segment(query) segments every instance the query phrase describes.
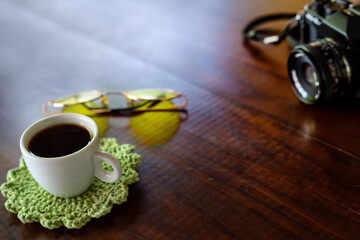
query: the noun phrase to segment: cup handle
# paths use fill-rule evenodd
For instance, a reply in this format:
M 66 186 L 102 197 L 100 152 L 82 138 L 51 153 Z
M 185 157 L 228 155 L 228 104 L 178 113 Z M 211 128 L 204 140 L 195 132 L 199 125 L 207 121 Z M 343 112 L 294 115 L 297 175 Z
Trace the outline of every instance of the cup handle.
M 95 172 L 95 176 L 101 180 L 108 183 L 112 183 L 116 181 L 121 177 L 122 173 L 122 168 L 120 163 L 118 159 L 117 159 L 109 153 L 99 151 L 97 152 L 96 152 L 94 156 Z M 102 165 L 103 160 L 104 161 L 108 163 L 112 166 L 113 170 L 112 172 L 105 171 L 102 166 Z

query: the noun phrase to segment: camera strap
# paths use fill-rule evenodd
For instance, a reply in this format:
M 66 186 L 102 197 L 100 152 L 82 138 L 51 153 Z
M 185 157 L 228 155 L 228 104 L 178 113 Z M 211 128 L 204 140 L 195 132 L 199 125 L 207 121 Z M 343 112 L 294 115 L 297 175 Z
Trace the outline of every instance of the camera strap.
M 269 44 L 276 45 L 283 41 L 293 29 L 297 27 L 298 23 L 301 18 L 301 14 L 278 13 L 280 14 L 271 14 L 260 17 L 253 20 L 246 25 L 243 31 L 243 37 L 247 40 L 261 41 L 265 44 Z M 290 19 L 283 30 L 279 34 L 275 35 L 271 35 L 265 34 L 259 31 L 255 30 L 255 26 L 256 27 L 269 21 L 282 20 L 285 19 Z

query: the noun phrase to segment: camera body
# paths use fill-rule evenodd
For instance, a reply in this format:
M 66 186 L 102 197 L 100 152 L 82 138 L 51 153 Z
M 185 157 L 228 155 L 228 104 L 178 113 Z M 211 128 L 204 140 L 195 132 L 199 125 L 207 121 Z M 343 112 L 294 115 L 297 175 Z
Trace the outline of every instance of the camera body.
M 298 14 L 298 36 L 299 42 L 291 53 L 288 59 L 288 73 L 294 91 L 301 101 L 308 104 L 319 104 L 344 97 L 348 96 L 353 97 L 360 97 L 360 6 L 353 6 L 350 2 L 341 0 L 334 1 L 328 0 L 313 0 L 311 3 L 307 4 L 301 14 Z

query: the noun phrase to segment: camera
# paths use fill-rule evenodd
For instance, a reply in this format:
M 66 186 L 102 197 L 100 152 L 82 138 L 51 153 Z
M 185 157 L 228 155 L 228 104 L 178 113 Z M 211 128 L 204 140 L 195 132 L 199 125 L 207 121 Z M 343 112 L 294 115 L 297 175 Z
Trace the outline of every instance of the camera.
M 360 6 L 352 5 L 349 1 L 341 0 L 314 0 L 305 5 L 303 10 L 296 14 L 275 14 L 256 19 L 247 25 L 242 33 L 246 39 L 261 41 L 266 44 L 277 44 L 286 38 L 295 45 L 289 56 L 287 65 L 289 78 L 293 89 L 298 98 L 303 102 L 307 104 L 321 104 L 347 97 L 360 97 Z M 264 36 L 259 32 L 255 31 L 253 28 L 261 23 L 285 18 L 291 18 L 284 30 L 279 35 L 269 36 Z
M 352 5 L 347 1 L 330 1 L 318 0 L 306 5 L 299 21 L 298 29 L 299 31 L 299 43 L 291 53 L 288 59 L 288 74 L 294 91 L 300 100 L 308 104 L 319 104 L 346 96 L 359 96 L 360 76 L 360 12 L 358 7 Z

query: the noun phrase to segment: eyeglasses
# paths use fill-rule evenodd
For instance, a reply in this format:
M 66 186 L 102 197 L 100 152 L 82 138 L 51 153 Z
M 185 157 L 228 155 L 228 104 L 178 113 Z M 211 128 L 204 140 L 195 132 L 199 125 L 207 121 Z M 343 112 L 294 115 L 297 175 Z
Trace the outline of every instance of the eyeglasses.
M 43 104 L 43 112 L 46 114 L 52 114 L 59 113 L 67 107 L 78 104 L 82 104 L 93 113 L 113 113 L 136 112 L 153 111 L 176 110 L 184 108 L 187 104 L 187 99 L 186 95 L 177 93 L 173 90 L 153 89 L 139 89 L 126 92 L 105 92 L 103 93 L 97 90 L 86 91 L 70 95 L 51 101 L 49 101 Z M 178 98 L 183 100 L 183 102 L 178 104 L 173 104 L 170 106 L 158 108 L 156 104 L 161 101 L 170 101 Z

